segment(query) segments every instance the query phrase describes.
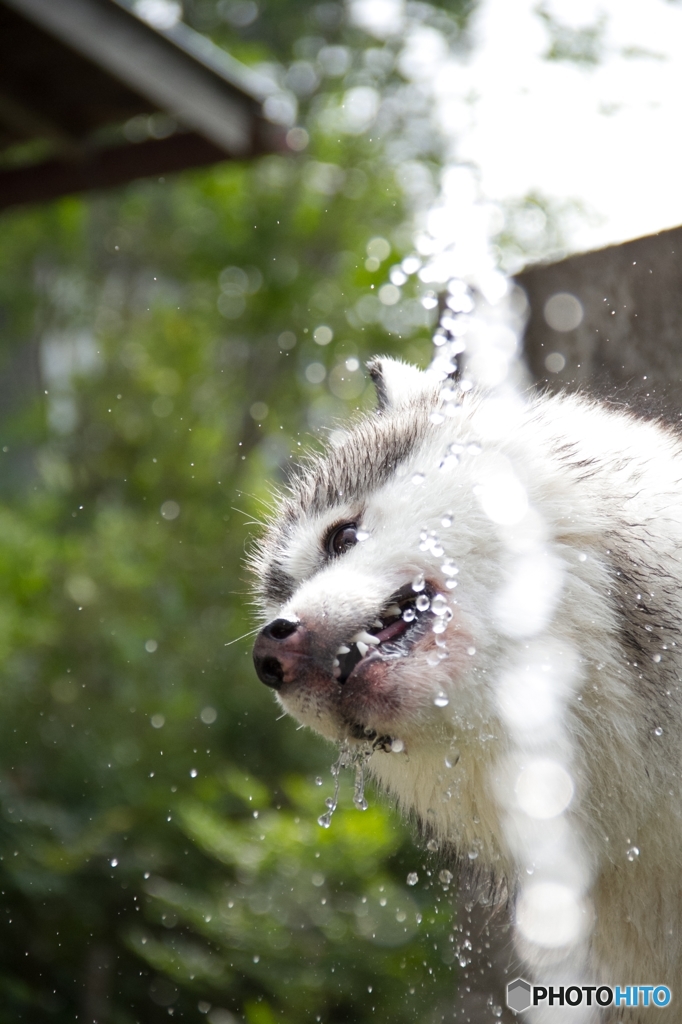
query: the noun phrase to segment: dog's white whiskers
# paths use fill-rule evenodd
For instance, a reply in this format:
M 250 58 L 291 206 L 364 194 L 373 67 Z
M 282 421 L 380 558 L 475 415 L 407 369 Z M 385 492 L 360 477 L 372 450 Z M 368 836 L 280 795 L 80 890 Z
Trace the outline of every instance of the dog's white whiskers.
M 261 627 L 259 626 L 254 629 L 224 644 L 224 646 L 230 646 L 235 643 L 246 638 L 256 634 L 256 633 L 260 632 Z

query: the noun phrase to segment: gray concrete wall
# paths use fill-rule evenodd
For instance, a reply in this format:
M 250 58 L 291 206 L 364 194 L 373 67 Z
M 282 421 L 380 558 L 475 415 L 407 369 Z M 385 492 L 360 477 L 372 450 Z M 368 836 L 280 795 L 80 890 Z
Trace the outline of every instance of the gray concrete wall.
M 676 419 L 682 417 L 682 227 L 614 246 L 568 258 L 557 263 L 531 266 L 515 277 L 529 298 L 530 314 L 525 337 L 525 354 L 533 377 L 553 389 L 578 389 L 629 402 L 650 413 Z

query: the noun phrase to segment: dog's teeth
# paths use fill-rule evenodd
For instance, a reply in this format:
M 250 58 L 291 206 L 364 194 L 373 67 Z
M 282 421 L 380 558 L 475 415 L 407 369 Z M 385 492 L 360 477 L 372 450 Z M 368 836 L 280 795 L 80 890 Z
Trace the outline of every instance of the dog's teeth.
M 336 679 L 340 679 L 341 673 L 340 667 L 334 666 L 333 669 L 333 674 Z
M 352 642 L 356 643 L 361 642 L 366 645 L 373 646 L 380 644 L 380 640 L 375 636 L 365 631 L 360 631 L 352 637 Z
M 350 652 L 350 647 L 343 645 L 341 645 L 337 650 L 337 655 L 344 654 L 346 654 Z
M 360 654 L 363 658 L 367 653 L 369 649 L 368 645 L 360 640 L 356 640 L 356 645 Z
M 401 615 L 401 610 L 398 604 L 391 604 L 386 610 L 386 615 Z
M 381 629 L 384 627 L 384 623 L 379 619 L 377 619 L 373 622 L 373 626 L 376 628 Z
M 340 663 L 338 659 L 339 658 L 335 658 L 333 662 L 333 666 L 334 668 L 338 668 L 340 667 Z

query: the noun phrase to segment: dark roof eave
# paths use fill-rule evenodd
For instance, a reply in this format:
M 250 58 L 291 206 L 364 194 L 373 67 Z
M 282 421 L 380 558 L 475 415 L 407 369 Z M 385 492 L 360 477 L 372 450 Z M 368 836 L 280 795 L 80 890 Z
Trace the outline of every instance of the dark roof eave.
M 123 0 L 23 0 L 2 0 L 6 5 L 100 67 L 148 100 L 154 107 L 165 110 L 187 128 L 214 144 L 225 156 L 244 157 L 253 154 L 254 120 L 259 118 L 262 102 L 268 92 L 276 91 L 276 87 L 241 64 L 187 26 L 179 24 L 165 31 L 157 30 L 138 17 Z

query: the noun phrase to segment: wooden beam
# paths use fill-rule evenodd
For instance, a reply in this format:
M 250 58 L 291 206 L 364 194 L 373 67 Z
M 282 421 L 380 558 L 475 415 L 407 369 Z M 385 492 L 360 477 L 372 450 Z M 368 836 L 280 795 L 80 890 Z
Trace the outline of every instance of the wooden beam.
M 42 114 L 30 109 L 27 105 L 0 91 L 0 122 L 14 134 L 22 138 L 32 139 L 39 138 L 47 140 L 58 153 L 67 159 L 77 159 L 83 156 L 83 147 L 58 125 L 54 123 Z
M 136 178 L 149 177 L 212 164 L 228 159 L 224 150 L 196 133 L 177 133 L 167 139 L 155 140 L 97 151 L 84 160 L 68 162 L 53 160 L 36 165 L 0 170 L 0 209 L 21 204 L 51 200 L 69 194 L 118 186 Z M 260 151 L 271 148 L 263 146 Z
M 152 108 L 167 111 L 188 129 L 202 135 L 222 150 L 222 156 L 249 156 L 255 118 L 259 117 L 264 96 L 256 87 L 262 80 L 225 53 L 221 62 L 213 51 L 219 50 L 185 25 L 179 25 L 169 31 L 157 31 L 139 18 L 120 0 L 2 0 L 6 5 L 103 69 L 150 102 Z

